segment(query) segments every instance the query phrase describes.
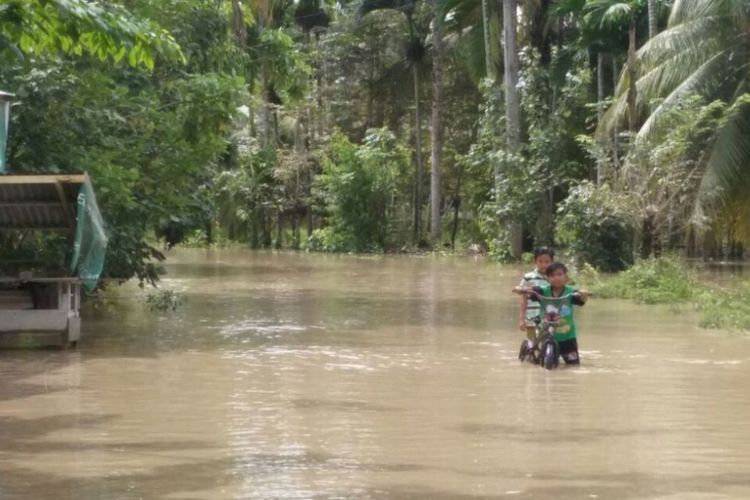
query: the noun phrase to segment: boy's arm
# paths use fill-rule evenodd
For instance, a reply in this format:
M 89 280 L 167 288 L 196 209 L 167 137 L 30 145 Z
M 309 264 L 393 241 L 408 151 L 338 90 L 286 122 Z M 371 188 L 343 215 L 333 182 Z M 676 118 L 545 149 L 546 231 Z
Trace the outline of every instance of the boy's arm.
M 519 316 L 519 330 L 526 332 L 526 317 L 528 306 L 528 300 L 525 295 L 521 295 L 520 299 L 521 299 L 520 305 Z M 524 287 L 525 279 L 522 278 L 521 282 L 519 283 L 519 287 Z
M 528 306 L 528 301 L 527 296 L 523 295 L 519 298 L 521 299 L 519 319 L 519 329 L 525 332 L 527 327 L 526 322 L 526 317 Z
M 515 286 L 512 291 L 517 294 L 522 295 L 533 301 L 538 301 L 538 297 L 543 293 L 541 287 L 535 287 Z
M 590 293 L 587 289 L 582 289 L 580 290 L 575 290 L 572 297 L 571 301 L 574 305 L 583 306 L 587 301 L 589 297 Z

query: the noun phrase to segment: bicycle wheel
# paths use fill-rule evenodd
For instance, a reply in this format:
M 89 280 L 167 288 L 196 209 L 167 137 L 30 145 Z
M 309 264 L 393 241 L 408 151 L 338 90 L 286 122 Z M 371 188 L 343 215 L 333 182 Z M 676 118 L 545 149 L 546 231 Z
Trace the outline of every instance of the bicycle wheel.
M 542 347 L 541 351 L 541 365 L 545 368 L 549 370 L 553 369 L 557 367 L 559 363 L 559 349 L 557 345 L 554 341 L 546 341 Z
M 519 360 L 523 362 L 527 360 L 532 354 L 532 350 L 529 348 L 527 340 L 523 340 L 519 351 Z

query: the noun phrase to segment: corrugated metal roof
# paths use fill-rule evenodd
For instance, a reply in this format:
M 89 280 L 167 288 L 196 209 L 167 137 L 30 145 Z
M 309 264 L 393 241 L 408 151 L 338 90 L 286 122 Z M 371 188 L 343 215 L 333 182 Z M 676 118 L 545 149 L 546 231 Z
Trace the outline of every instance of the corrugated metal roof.
M 77 199 L 81 185 L 88 182 L 88 176 L 83 175 L 10 175 L 0 176 L 0 230 L 15 230 L 34 229 L 75 231 Z

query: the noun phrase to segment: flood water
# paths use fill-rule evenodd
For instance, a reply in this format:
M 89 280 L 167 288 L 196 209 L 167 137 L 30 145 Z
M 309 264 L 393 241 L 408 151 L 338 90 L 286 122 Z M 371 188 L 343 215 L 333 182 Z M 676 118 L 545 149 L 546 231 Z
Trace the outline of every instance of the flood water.
M 556 499 L 750 499 L 750 337 L 698 329 L 691 312 L 594 299 L 577 313 L 583 366 L 550 372 L 517 362 L 516 299 L 508 291 L 519 279 L 520 268 L 502 267 L 483 260 L 429 257 L 363 257 L 185 250 L 171 257 L 164 286 L 184 292 L 189 301 L 176 313 L 148 313 L 135 285 L 115 290 L 116 298 L 88 310 L 78 351 L 20 350 L 0 351 L 0 499 L 105 499 L 396 498 L 441 499 L 527 498 Z

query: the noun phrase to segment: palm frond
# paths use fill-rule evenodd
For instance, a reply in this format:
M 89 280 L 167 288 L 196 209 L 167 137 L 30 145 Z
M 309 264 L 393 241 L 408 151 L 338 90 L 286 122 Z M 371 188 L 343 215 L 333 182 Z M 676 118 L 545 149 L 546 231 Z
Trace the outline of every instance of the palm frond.
M 631 18 L 635 12 L 636 6 L 634 1 L 622 0 L 591 0 L 586 3 L 584 10 L 586 22 L 592 25 L 596 25 L 603 27 L 618 25 Z
M 625 122 L 628 108 L 627 103 L 627 95 L 624 93 L 619 93 L 613 100 L 610 106 L 603 115 L 602 119 L 597 128 L 596 134 L 601 137 L 605 137 Z
M 619 3 L 612 5 L 602 14 L 601 21 L 602 25 L 609 23 L 610 24 L 616 24 L 628 18 L 632 15 L 633 11 L 632 7 L 628 4 L 624 3 Z
M 689 77 L 701 66 L 718 52 L 722 50 L 719 44 L 709 39 L 704 42 L 703 46 L 699 46 L 673 53 L 673 55 L 652 68 L 641 68 L 642 74 L 637 83 L 639 92 L 645 100 L 652 100 L 665 97 Z
M 550 17 L 554 19 L 558 19 L 570 14 L 583 13 L 586 4 L 586 0 L 559 0 L 551 6 L 549 13 Z
M 413 11 L 416 5 L 416 0 L 365 0 L 360 6 L 358 10 L 358 16 L 362 17 L 374 11 L 381 10 L 391 10 L 403 12 L 408 15 Z
M 487 74 L 484 42 L 483 25 L 476 25 L 463 32 L 460 36 L 454 35 L 446 39 L 452 49 L 457 64 L 465 66 L 472 80 L 476 83 Z
M 709 17 L 725 15 L 731 10 L 729 9 L 731 0 L 675 0 L 668 21 L 668 28 L 693 20 L 705 17 Z
M 712 148 L 706 166 L 706 173 L 701 183 L 700 189 L 702 204 L 711 208 L 715 208 L 720 200 L 726 201 L 726 194 L 732 191 L 732 188 L 741 185 L 746 189 L 750 183 L 750 179 L 747 174 L 747 167 L 750 163 L 750 95 L 745 94 L 731 107 L 723 124 L 717 132 L 715 143 Z M 747 191 L 743 189 L 743 197 Z
M 677 104 L 680 100 L 692 95 L 708 97 L 712 89 L 719 83 L 722 66 L 727 64 L 729 51 L 721 51 L 705 62 L 680 83 L 651 114 L 638 132 L 638 139 L 642 139 L 648 136 L 653 132 L 659 130 L 663 116 L 666 116 L 668 110 Z
M 450 17 L 448 30 L 452 25 L 457 29 L 461 29 L 471 24 L 481 23 L 481 0 L 437 0 L 437 7 L 442 18 Z
M 726 17 L 714 16 L 713 17 L 701 18 L 690 20 L 673 27 L 660 33 L 646 42 L 637 52 L 638 61 L 642 68 L 651 69 L 665 61 L 674 57 L 675 53 L 686 51 L 711 50 L 717 39 L 728 35 L 722 35 L 722 27 L 727 21 Z

